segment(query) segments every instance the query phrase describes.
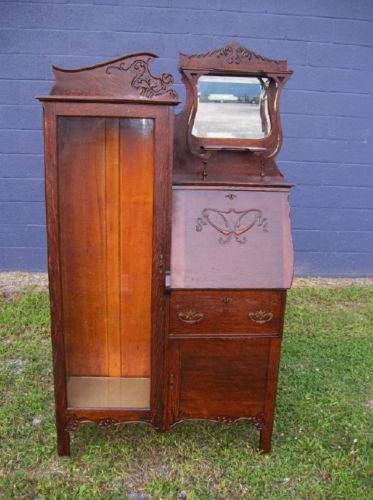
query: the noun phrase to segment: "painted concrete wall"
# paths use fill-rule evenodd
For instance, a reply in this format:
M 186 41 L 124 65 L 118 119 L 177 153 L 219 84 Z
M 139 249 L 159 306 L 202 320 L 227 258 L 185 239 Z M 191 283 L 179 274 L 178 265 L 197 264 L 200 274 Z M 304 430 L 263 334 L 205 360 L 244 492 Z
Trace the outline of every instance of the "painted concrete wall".
M 373 3 L 369 0 L 148 0 L 64 0 L 0 2 L 0 270 L 46 270 L 46 246 L 44 204 L 42 121 L 41 107 L 33 96 L 48 93 L 52 83 L 51 63 L 65 67 L 84 66 L 135 51 L 154 51 L 161 56 L 153 65 L 153 73 L 172 72 L 176 77 L 176 88 L 183 98 L 184 91 L 177 73 L 178 52 L 196 53 L 218 48 L 234 39 L 253 50 L 270 58 L 286 58 L 294 74 L 284 90 L 281 104 L 285 143 L 277 161 L 285 176 L 298 184 L 291 197 L 297 275 L 346 276 L 373 275 L 373 95 Z

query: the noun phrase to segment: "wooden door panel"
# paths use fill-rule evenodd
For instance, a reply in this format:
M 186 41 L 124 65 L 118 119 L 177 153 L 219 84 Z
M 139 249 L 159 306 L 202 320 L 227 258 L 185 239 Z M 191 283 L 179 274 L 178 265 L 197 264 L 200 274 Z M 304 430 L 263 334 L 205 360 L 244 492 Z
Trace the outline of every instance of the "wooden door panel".
M 178 368 L 176 372 L 169 375 L 176 377 L 173 390 L 177 391 L 177 395 L 171 393 L 171 401 L 174 407 L 173 412 L 174 420 L 186 418 L 205 418 L 216 419 L 222 416 L 237 418 L 247 416 L 256 416 L 264 410 L 270 340 L 259 340 L 249 341 L 245 340 L 200 339 L 178 341 L 170 341 L 171 345 L 170 353 L 174 353 L 170 365 L 171 369 Z

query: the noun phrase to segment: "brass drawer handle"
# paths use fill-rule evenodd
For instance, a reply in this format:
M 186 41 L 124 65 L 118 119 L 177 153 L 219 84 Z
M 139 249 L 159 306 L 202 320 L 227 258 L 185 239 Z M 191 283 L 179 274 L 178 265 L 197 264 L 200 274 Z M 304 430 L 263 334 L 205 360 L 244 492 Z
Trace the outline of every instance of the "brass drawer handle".
M 185 312 L 179 312 L 178 317 L 181 321 L 189 324 L 193 324 L 199 322 L 204 318 L 204 314 L 195 312 L 193 310 L 189 310 Z
M 272 320 L 273 316 L 272 312 L 266 312 L 262 310 L 257 310 L 259 311 L 251 312 L 247 315 L 252 321 L 259 324 L 263 324 Z

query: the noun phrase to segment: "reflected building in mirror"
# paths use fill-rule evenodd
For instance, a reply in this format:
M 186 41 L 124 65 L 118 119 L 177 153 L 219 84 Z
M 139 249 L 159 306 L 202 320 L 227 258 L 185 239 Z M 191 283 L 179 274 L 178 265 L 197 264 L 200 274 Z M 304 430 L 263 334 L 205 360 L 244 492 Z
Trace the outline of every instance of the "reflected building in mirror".
M 266 137 L 270 132 L 270 123 L 267 98 L 268 87 L 270 82 L 270 78 L 207 75 L 209 76 L 200 76 L 197 87 L 198 95 L 198 107 L 192 133 L 195 137 L 228 138 L 250 138 L 254 139 Z

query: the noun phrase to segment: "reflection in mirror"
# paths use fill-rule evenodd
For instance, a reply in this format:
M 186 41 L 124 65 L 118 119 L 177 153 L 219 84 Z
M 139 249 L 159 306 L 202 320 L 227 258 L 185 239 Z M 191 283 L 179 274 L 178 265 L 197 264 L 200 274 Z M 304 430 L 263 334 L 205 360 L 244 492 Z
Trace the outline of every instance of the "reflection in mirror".
M 268 136 L 270 132 L 270 121 L 269 117 L 267 96 L 270 78 L 231 76 L 201 76 L 198 81 L 197 91 L 198 95 L 198 105 L 192 132 L 193 136 L 204 138 L 229 138 L 256 139 Z

